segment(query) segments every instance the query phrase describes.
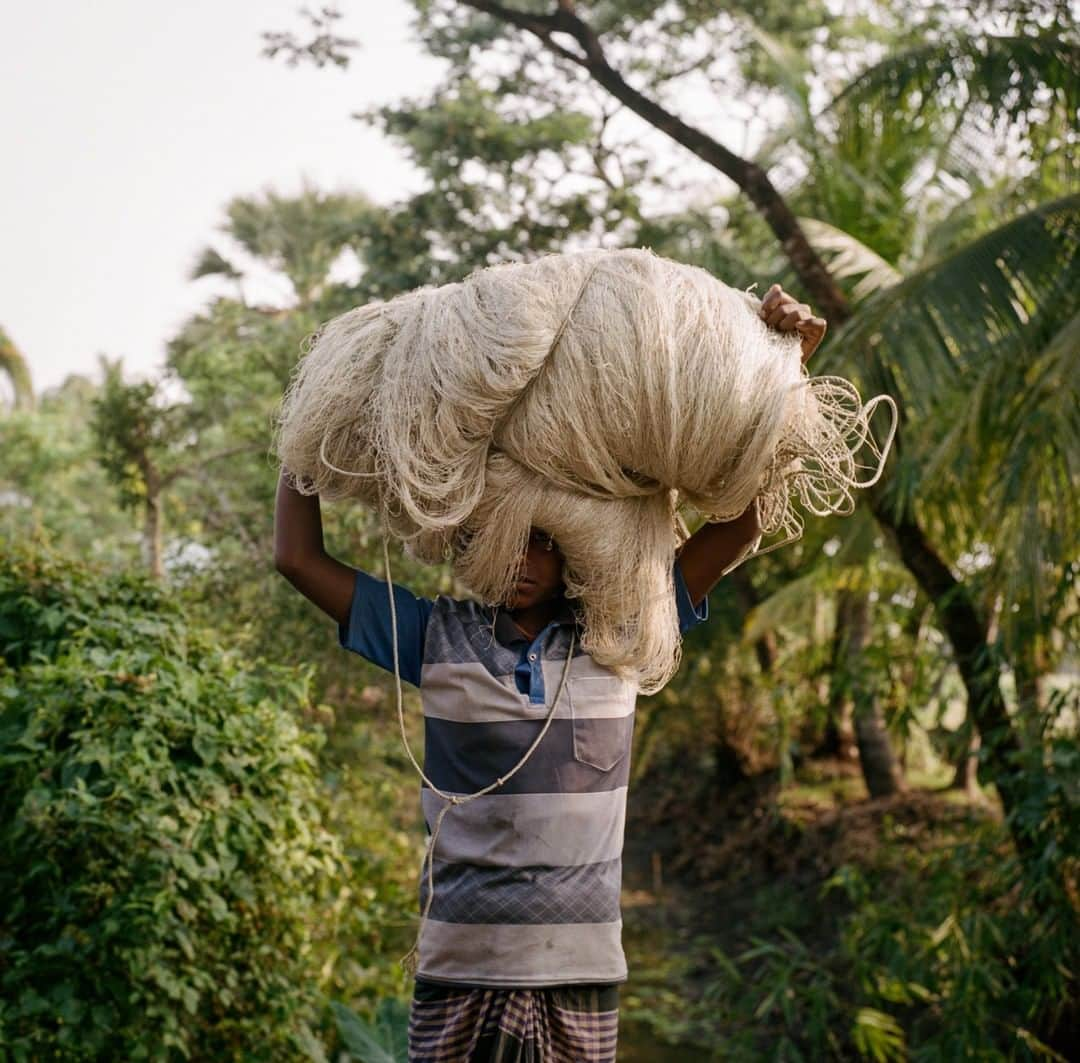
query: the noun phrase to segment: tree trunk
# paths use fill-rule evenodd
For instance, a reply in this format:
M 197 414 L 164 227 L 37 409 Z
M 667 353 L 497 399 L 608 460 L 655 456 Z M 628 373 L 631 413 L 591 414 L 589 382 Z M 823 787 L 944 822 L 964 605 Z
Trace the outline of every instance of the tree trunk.
M 854 723 L 854 704 L 847 678 L 848 649 L 852 642 L 851 624 L 853 619 L 849 594 L 842 592 L 836 597 L 836 621 L 832 644 L 831 660 L 829 669 L 830 679 L 826 697 L 828 714 L 823 738 L 815 753 L 845 760 L 855 760 L 859 755 L 859 751 Z
M 713 752 L 714 763 L 713 774 L 713 782 L 716 790 L 720 793 L 724 793 L 746 780 L 747 776 L 737 751 L 722 734 L 714 741 Z
M 145 505 L 142 539 L 142 549 L 144 564 L 154 580 L 161 581 L 163 574 L 161 551 L 161 507 L 162 497 L 160 491 L 152 489 L 148 483 L 148 494 Z
M 829 715 L 821 741 L 812 755 L 834 757 L 840 760 L 848 761 L 855 760 L 859 755 L 853 717 L 853 704 L 850 698 L 837 696 L 830 689 L 828 710 Z
M 886 796 L 903 791 L 906 787 L 899 764 L 895 756 L 880 703 L 876 696 L 871 695 L 855 713 L 854 722 L 859 754 L 864 780 L 871 797 Z
M 956 764 L 953 778 L 949 786 L 950 789 L 962 790 L 968 797 L 973 799 L 979 796 L 978 773 L 978 753 L 981 743 L 978 731 L 972 726 L 969 740 L 965 743 Z
M 863 777 L 871 797 L 887 796 L 901 791 L 904 785 L 880 704 L 874 694 L 866 689 L 863 675 L 865 670 L 861 658 L 871 636 L 871 604 L 868 594 L 862 591 L 841 590 L 838 594 L 837 613 L 837 643 L 834 652 L 836 682 L 833 702 L 847 701 L 850 707 Z
M 986 750 L 985 762 L 996 786 L 1007 816 L 1017 808 L 1023 794 L 1023 778 L 1010 761 L 1021 749 L 1018 736 L 1011 723 L 1000 687 L 999 665 L 989 646 L 989 628 L 976 609 L 965 586 L 954 578 L 948 567 L 928 542 L 922 530 L 911 516 L 899 517 L 885 511 L 879 495 L 872 502 L 874 515 L 893 538 L 902 559 L 934 606 L 939 623 L 949 639 L 967 695 L 968 711 Z M 1030 840 L 1013 824 L 1013 840 L 1022 856 L 1031 855 Z
M 717 734 L 713 741 L 714 783 L 718 791 L 723 793 L 749 778 L 737 749 L 729 740 L 729 733 L 722 718 L 717 721 Z M 760 597 L 754 587 L 746 569 L 741 567 L 728 574 L 744 617 L 760 602 Z M 772 632 L 767 632 L 755 641 L 755 652 L 762 675 L 769 676 L 775 667 L 777 652 L 775 637 Z

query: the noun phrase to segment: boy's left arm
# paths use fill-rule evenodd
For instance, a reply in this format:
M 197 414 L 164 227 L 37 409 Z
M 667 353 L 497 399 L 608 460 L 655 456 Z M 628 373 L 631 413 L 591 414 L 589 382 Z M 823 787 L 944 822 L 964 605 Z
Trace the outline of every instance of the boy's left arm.
M 684 543 L 677 556 L 691 601 L 696 609 L 720 578 L 724 571 L 761 532 L 756 503 L 752 501 L 747 509 L 734 520 L 722 522 L 707 522 Z M 798 331 L 802 342 L 802 359 L 803 365 L 820 343 L 826 331 L 826 320 L 813 316 L 808 305 L 799 303 L 777 284 L 773 284 L 765 295 L 758 312 L 767 325 L 783 332 Z

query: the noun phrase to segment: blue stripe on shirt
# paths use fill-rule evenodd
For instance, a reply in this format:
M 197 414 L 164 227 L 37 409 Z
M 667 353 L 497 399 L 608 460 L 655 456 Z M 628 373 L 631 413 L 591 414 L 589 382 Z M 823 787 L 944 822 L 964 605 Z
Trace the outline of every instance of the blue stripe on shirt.
M 390 672 L 394 670 L 391 617 L 385 581 L 357 569 L 347 625 L 338 624 L 338 645 L 359 655 Z M 393 589 L 397 619 L 399 668 L 402 679 L 419 687 L 427 623 L 434 605 L 432 600 L 416 596 L 406 588 L 395 583 Z M 709 618 L 707 595 L 696 609 L 693 605 L 680 565 L 677 559 L 674 566 L 674 581 L 680 630 L 682 634 Z M 525 661 L 530 643 L 524 642 L 519 667 Z

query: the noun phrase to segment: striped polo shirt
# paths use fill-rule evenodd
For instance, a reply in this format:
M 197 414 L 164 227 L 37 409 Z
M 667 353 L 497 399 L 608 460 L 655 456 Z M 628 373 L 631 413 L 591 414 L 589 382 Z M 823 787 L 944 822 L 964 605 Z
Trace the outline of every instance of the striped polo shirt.
M 535 638 L 527 639 L 505 610 L 444 596 L 423 599 L 394 583 L 401 677 L 419 688 L 425 728 L 424 772 L 443 793 L 472 794 L 512 769 L 543 727 L 567 660 L 571 631 L 577 631 L 566 684 L 547 734 L 521 768 L 500 787 L 465 804 L 452 807 L 443 820 L 434 855 L 434 900 L 420 938 L 416 980 L 471 987 L 532 987 L 623 982 L 628 975 L 621 940 L 621 864 L 636 685 L 601 666 L 580 648 L 581 628 L 568 600 Z M 385 582 L 358 570 L 347 624 L 339 624 L 339 644 L 386 669 L 393 670 L 390 614 Z M 672 577 L 682 632 L 709 617 L 707 599 L 694 609 L 677 560 Z M 429 835 L 445 801 L 423 783 L 420 800 Z M 427 903 L 426 875 L 420 885 L 420 909 Z

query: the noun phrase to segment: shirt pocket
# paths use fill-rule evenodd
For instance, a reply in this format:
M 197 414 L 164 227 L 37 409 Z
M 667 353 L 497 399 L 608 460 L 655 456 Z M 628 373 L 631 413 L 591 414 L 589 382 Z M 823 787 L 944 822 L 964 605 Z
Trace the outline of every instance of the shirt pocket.
M 631 744 L 634 716 L 635 689 L 631 683 L 616 676 L 593 676 L 572 677 L 568 682 L 571 708 L 573 755 L 576 761 L 605 772 L 614 768 L 628 755 Z

